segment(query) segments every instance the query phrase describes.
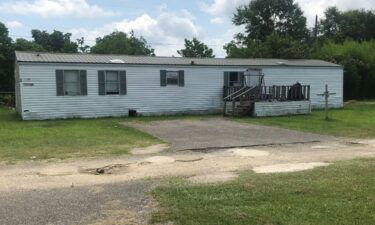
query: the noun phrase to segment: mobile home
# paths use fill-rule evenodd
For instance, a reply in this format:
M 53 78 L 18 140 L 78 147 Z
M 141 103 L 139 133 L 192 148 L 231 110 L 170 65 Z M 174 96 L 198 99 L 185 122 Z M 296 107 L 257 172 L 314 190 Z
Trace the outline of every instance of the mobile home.
M 319 108 L 324 107 L 324 98 L 317 95 L 324 93 L 326 83 L 331 91 L 337 94 L 330 97 L 330 107 L 338 108 L 343 106 L 343 68 L 339 65 L 323 61 L 315 60 L 252 59 L 219 59 L 109 55 L 21 52 L 17 51 L 15 76 L 16 82 L 16 108 L 23 120 L 38 120 L 64 118 L 87 118 L 128 116 L 132 114 L 145 115 L 183 114 L 188 113 L 221 113 L 226 110 L 240 107 L 236 101 L 247 94 L 251 98 L 257 97 L 252 103 L 252 114 L 260 116 L 265 115 L 278 115 L 308 113 L 311 108 Z M 262 80 L 258 89 L 245 88 L 252 79 L 246 79 L 246 74 L 258 73 Z M 291 99 L 290 95 L 293 90 L 297 90 L 300 97 Z M 301 84 L 298 90 L 291 87 L 297 83 Z M 256 90 L 257 95 L 249 95 Z

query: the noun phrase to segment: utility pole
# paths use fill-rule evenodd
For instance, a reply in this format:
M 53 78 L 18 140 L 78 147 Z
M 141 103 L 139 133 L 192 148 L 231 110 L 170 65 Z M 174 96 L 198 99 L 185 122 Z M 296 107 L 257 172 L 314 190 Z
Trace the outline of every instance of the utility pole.
M 314 35 L 315 41 L 317 39 L 318 35 L 318 15 L 316 15 L 315 22 Z
M 325 97 L 325 119 L 328 120 L 329 120 L 329 97 L 332 95 L 336 95 L 336 93 L 330 93 L 328 89 L 328 85 L 326 84 L 325 88 L 325 92 L 322 94 L 318 94 L 318 96 L 322 96 Z

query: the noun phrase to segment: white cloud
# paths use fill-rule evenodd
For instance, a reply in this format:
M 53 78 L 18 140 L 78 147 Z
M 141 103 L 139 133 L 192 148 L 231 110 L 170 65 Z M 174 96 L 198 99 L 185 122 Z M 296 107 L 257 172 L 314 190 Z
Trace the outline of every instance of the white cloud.
M 90 17 L 94 18 L 96 17 L 113 16 L 117 14 L 112 11 L 103 9 L 97 5 L 91 5 L 85 0 L 26 0 L 20 0 L 13 2 L 8 2 L 0 4 L 0 10 L 5 11 L 9 13 L 19 14 L 24 15 L 35 14 L 39 15 L 43 17 L 64 16 L 85 17 Z
M 136 36 L 143 36 L 152 46 L 156 50 L 156 54 L 166 56 L 177 55 L 176 51 L 184 47 L 184 38 L 200 37 L 202 32 L 202 28 L 193 22 L 193 18 L 186 13 L 187 11 L 180 13 L 162 11 L 157 17 L 152 17 L 146 13 L 132 20 L 125 19 L 107 24 L 102 27 L 94 29 L 80 28 L 76 29 L 72 29 L 68 32 L 71 32 L 75 38 L 84 37 L 90 45 L 94 44 L 94 39 L 108 34 L 114 31 L 118 31 L 129 32 L 133 30 Z
M 235 11 L 236 8 L 242 5 L 248 4 L 251 0 L 214 0 L 213 4 L 209 4 L 202 2 L 201 1 L 200 6 L 201 10 L 212 16 L 219 17 L 227 16 L 231 16 Z
M 224 22 L 223 18 L 217 17 L 213 18 L 210 20 L 211 23 L 216 24 L 223 24 Z
M 9 21 L 5 22 L 5 24 L 8 28 L 13 29 L 19 28 L 23 27 L 23 24 L 21 22 L 17 21 Z

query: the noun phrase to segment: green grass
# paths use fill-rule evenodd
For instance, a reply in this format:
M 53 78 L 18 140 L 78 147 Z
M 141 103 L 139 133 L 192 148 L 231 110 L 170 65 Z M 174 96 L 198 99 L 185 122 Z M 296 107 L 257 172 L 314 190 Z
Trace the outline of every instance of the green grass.
M 32 157 L 38 159 L 46 159 L 55 158 L 62 159 L 74 157 L 80 157 L 101 156 L 125 154 L 131 149 L 135 147 L 143 147 L 162 142 L 156 138 L 132 128 L 120 125 L 119 122 L 129 121 L 126 119 L 93 119 L 89 120 L 81 119 L 46 121 L 21 121 L 17 116 L 14 110 L 8 108 L 0 107 L 0 161 L 6 161 L 11 162 L 17 160 L 26 160 Z
M 243 173 L 238 180 L 229 183 L 213 185 L 197 185 L 180 182 L 173 181 L 156 189 L 153 194 L 159 204 L 159 210 L 152 215 L 152 223 L 165 223 L 172 220 L 174 224 L 195 225 L 203 224 L 268 225 L 311 225 L 315 224 L 330 225 L 350 225 L 354 224 L 363 225 L 375 224 L 375 159 L 367 159 L 342 162 L 324 168 L 320 168 L 308 171 L 284 174 L 271 174 L 267 175 L 248 172 Z
M 359 138 L 375 138 L 375 101 L 373 102 L 355 102 L 347 103 L 343 109 L 330 110 L 330 115 L 331 119 L 328 121 L 325 120 L 325 114 L 324 110 L 313 111 L 312 115 L 298 116 L 273 117 L 267 118 L 244 118 L 236 119 L 236 121 L 269 126 L 274 126 L 291 129 L 328 135 Z

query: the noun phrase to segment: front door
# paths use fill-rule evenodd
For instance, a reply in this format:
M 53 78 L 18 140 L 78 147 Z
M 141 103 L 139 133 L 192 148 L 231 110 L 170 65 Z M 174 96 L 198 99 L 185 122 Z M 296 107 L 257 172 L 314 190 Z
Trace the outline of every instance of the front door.
M 223 75 L 225 76 L 224 78 L 225 82 L 225 86 L 232 87 L 239 87 L 243 86 L 243 79 L 244 73 L 242 72 L 227 72 Z

